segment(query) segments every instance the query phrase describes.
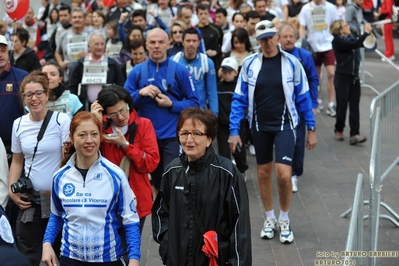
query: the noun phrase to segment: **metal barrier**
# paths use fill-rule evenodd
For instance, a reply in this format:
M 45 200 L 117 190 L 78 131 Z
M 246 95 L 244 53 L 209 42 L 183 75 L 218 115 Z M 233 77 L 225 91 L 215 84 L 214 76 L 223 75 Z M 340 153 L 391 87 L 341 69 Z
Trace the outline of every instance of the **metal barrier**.
M 370 111 L 370 121 L 371 151 L 369 175 L 369 183 L 370 189 L 369 200 L 362 203 L 369 206 L 369 214 L 363 217 L 358 210 L 355 211 L 355 201 L 353 207 L 342 214 L 340 217 L 347 217 L 353 211 L 347 242 L 347 251 L 353 250 L 353 240 L 354 230 L 360 234 L 357 236 L 363 240 L 362 230 L 358 228 L 354 229 L 353 220 L 357 221 L 369 218 L 369 251 L 377 251 L 378 242 L 379 220 L 384 219 L 388 220 L 393 223 L 396 227 L 399 227 L 399 215 L 387 204 L 381 201 L 382 182 L 390 175 L 392 171 L 399 163 L 399 81 L 398 81 L 372 100 Z M 368 266 L 375 266 L 377 257 L 368 257 Z M 380 214 L 380 206 L 385 208 L 390 215 Z
M 363 261 L 363 256 L 353 256 L 354 254 L 348 251 L 363 251 L 363 213 L 364 183 L 364 176 L 359 173 L 357 179 L 355 192 L 353 204 L 351 209 L 339 217 L 346 217 L 351 211 L 352 213 L 349 225 L 348 234 L 345 251 L 349 252 L 344 255 L 350 254 L 344 257 L 344 261 L 347 262 L 355 260 L 357 265 L 362 265 Z
M 369 251 L 377 251 L 378 242 L 379 220 L 386 219 L 390 221 L 397 227 L 399 227 L 399 215 L 385 203 L 381 201 L 382 183 L 390 174 L 393 169 L 399 162 L 399 85 L 398 81 L 382 93 L 373 99 L 370 110 L 371 144 L 370 172 L 369 177 L 370 188 L 369 205 Z M 376 257 L 369 257 L 369 266 L 376 266 Z M 390 215 L 380 214 L 380 207 L 382 206 L 388 211 Z
M 372 100 L 370 111 L 370 122 L 372 146 L 374 140 L 373 136 L 375 131 L 374 128 L 378 126 L 379 138 L 376 140 L 381 142 L 378 148 L 377 154 L 378 152 L 377 162 L 380 167 L 375 169 L 376 173 L 375 174 L 381 177 L 381 183 L 386 178 L 391 171 L 399 162 L 399 88 L 399 81 L 398 81 L 386 90 Z M 380 117 L 380 123 L 376 123 L 377 111 L 378 106 L 381 110 Z M 382 143 L 381 140 L 385 140 Z
M 361 87 L 369 88 L 371 90 L 378 95 L 380 94 L 378 90 L 377 90 L 371 85 L 366 83 L 365 78 L 366 75 L 370 77 L 371 78 L 373 78 L 373 75 L 369 72 L 365 70 L 365 53 L 364 48 L 360 48 L 359 50 L 360 50 L 361 59 L 359 73 L 360 71 L 360 79 Z

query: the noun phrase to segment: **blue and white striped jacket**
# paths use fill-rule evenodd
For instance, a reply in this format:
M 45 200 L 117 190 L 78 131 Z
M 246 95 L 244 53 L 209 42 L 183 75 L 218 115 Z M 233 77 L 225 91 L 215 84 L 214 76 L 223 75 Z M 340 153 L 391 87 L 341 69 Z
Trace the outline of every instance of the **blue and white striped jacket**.
M 312 104 L 309 92 L 309 87 L 306 74 L 299 60 L 292 55 L 282 50 L 279 44 L 278 47 L 281 54 L 282 65 L 281 63 L 282 82 L 286 103 L 291 119 L 291 127 L 295 129 L 299 122 L 299 113 L 305 120 L 308 128 L 314 127 L 316 123 L 312 109 Z M 253 97 L 257 79 L 262 66 L 263 52 L 258 52 L 247 57 L 243 62 L 241 71 L 239 75 L 235 91 L 232 102 L 230 118 L 230 135 L 234 136 L 239 135 L 240 122 L 245 116 L 245 111 L 248 107 L 248 120 L 251 129 L 252 127 L 254 101 Z M 262 73 L 262 75 L 267 75 L 267 73 Z
M 124 173 L 121 169 L 100 155 L 88 171 L 85 181 L 75 166 L 76 152 L 70 159 L 65 166 L 56 172 L 53 179 L 51 198 L 51 216 L 45 234 L 43 243 L 48 242 L 52 244 L 62 226 L 62 236 L 61 255 L 71 259 L 87 262 L 111 262 L 120 260 L 123 252 L 121 236 L 117 232 L 122 225 L 116 216 L 120 216 L 125 230 L 128 247 L 128 259 L 140 259 L 140 238 L 139 219 L 136 207 L 135 197 Z

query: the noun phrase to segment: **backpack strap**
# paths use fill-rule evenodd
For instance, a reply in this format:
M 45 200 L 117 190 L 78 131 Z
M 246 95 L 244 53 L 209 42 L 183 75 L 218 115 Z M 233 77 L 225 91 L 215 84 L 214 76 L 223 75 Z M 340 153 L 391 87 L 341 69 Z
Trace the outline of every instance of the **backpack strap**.
M 167 93 L 171 93 L 173 84 L 174 84 L 175 78 L 176 67 L 178 63 L 173 61 L 174 60 L 168 60 L 168 66 L 166 79 L 167 83 Z
M 141 65 L 141 76 L 138 86 L 139 84 L 139 88 L 142 88 L 148 85 L 148 76 L 149 78 L 148 72 L 149 66 L 148 68 L 149 63 L 150 62 L 146 61 L 142 64 Z
M 174 13 L 172 5 L 170 3 L 170 1 L 168 5 L 171 12 L 173 18 L 175 15 L 175 13 Z
M 52 110 L 48 110 L 41 126 L 39 132 L 37 136 L 37 140 L 32 157 L 32 161 L 30 166 L 28 172 L 27 178 L 29 178 L 33 163 L 37 150 L 39 142 L 41 141 L 43 137 L 50 120 L 52 116 L 53 112 Z

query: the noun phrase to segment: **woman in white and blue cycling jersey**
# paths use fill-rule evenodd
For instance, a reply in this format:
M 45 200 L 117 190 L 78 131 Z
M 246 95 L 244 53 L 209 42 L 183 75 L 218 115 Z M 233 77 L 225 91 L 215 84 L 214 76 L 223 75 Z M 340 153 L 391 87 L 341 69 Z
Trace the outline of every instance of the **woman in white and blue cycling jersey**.
M 59 231 L 62 227 L 62 243 L 59 261 L 61 266 L 98 265 L 114 266 L 125 265 L 122 258 L 123 252 L 122 241 L 118 231 L 123 225 L 125 231 L 128 250 L 129 266 L 138 266 L 140 257 L 140 238 L 139 219 L 136 207 L 135 198 L 124 172 L 119 168 L 100 155 L 99 148 L 101 137 L 101 123 L 94 114 L 84 111 L 76 114 L 72 120 L 70 128 L 70 136 L 71 142 L 66 145 L 65 157 L 62 162 L 63 167 L 54 174 L 51 197 L 51 215 L 45 234 L 43 242 L 43 255 L 42 259 L 48 266 L 56 265 L 56 257 L 51 245 Z

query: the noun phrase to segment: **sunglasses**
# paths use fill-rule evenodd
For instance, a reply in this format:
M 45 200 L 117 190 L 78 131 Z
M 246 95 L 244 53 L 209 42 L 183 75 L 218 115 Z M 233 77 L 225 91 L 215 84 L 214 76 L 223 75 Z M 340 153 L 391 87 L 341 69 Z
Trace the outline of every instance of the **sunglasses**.
M 275 27 L 273 23 L 267 23 L 269 24 L 264 25 L 266 24 L 263 24 L 257 27 L 256 30 L 265 30 L 267 28 L 271 29 Z
M 182 31 L 172 31 L 172 34 L 178 34 L 176 33 L 182 34 L 184 32 Z

